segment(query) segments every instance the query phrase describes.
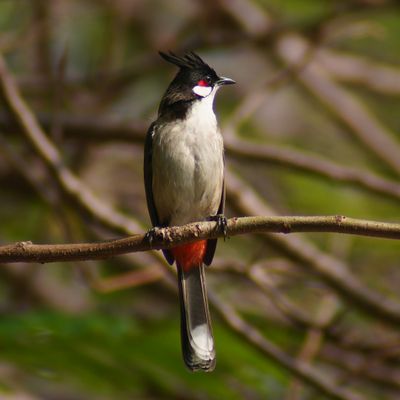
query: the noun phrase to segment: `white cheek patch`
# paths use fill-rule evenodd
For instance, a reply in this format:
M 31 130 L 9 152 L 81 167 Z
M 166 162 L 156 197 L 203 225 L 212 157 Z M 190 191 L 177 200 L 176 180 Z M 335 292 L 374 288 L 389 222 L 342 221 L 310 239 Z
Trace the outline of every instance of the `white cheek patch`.
M 212 88 L 207 86 L 196 86 L 192 89 L 193 91 L 193 92 L 199 96 L 204 97 L 208 96 L 212 92 Z

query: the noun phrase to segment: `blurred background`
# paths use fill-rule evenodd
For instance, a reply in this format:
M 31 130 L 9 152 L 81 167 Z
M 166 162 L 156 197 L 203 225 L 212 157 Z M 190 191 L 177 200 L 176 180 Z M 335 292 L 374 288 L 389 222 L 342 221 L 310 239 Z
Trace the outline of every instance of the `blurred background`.
M 47 136 L 21 129 L 3 101 L 0 113 L 0 244 L 31 240 L 37 243 L 64 243 L 104 240 L 146 231 L 150 226 L 145 201 L 142 172 L 144 134 L 156 114 L 159 101 L 176 70 L 157 55 L 158 50 L 195 50 L 222 75 L 235 79 L 238 84 L 220 92 L 215 105 L 225 140 L 227 171 L 227 216 L 258 215 L 341 215 L 392 222 L 400 221 L 400 5 L 394 0 L 218 0 L 214 1 L 154 0 L 1 0 L 0 5 L 0 51 L 22 95 Z M 172 269 L 164 264 L 160 252 L 137 253 L 108 260 L 69 263 L 0 265 L 0 399 L 287 399 L 400 399 L 400 288 L 399 245 L 394 241 L 326 233 L 282 235 L 244 235 L 220 242 L 214 262 L 207 275 L 217 352 L 217 368 L 212 374 L 189 374 L 181 360 L 178 298 Z M 47 158 L 46 151 L 53 151 L 54 159 Z

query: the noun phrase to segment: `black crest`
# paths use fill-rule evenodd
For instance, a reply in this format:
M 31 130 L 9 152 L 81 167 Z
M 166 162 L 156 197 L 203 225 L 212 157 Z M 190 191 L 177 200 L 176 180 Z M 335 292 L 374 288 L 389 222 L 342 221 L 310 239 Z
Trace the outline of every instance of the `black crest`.
M 184 56 L 180 57 L 176 55 L 170 51 L 169 54 L 160 51 L 159 53 L 161 57 L 165 59 L 166 61 L 184 69 L 210 69 L 209 65 L 202 60 L 196 53 L 192 52 L 187 52 Z

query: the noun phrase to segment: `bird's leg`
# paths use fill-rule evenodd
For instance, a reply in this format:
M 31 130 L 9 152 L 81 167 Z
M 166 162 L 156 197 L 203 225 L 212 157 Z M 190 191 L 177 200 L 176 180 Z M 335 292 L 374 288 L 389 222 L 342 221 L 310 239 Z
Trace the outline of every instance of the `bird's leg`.
M 227 219 L 224 214 L 217 214 L 217 215 L 209 217 L 209 220 L 214 221 L 217 223 L 217 227 L 222 234 L 223 232 L 224 240 L 225 241 L 227 237 L 227 230 L 228 224 Z

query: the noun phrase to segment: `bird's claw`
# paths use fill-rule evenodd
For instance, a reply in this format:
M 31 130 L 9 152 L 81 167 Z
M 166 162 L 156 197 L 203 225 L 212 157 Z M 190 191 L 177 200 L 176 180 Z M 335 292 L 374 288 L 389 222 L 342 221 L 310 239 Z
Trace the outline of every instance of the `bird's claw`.
M 155 240 L 157 236 L 157 232 L 158 228 L 157 227 L 153 227 L 146 232 L 145 237 L 148 241 L 150 245 L 151 247 L 154 240 Z
M 218 214 L 212 217 L 212 220 L 216 221 L 217 225 L 217 229 L 218 228 L 220 232 L 222 232 L 224 237 L 224 241 L 225 241 L 227 237 L 227 233 L 228 225 L 227 219 L 224 214 Z

